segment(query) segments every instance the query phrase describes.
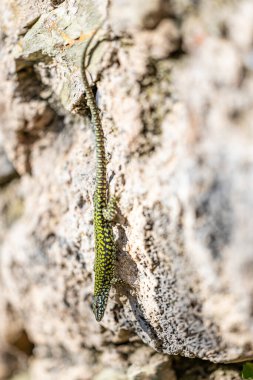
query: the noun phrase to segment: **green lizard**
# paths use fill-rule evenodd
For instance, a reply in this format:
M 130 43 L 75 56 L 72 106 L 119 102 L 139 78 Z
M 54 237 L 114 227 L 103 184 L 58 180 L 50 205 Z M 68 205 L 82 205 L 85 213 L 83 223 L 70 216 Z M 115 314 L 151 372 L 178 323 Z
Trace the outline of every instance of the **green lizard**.
M 86 72 L 87 68 L 85 64 L 86 53 L 92 37 L 83 52 L 82 61 L 82 77 L 88 106 L 90 110 L 95 132 L 96 158 L 96 182 L 93 200 L 94 206 L 94 216 L 95 254 L 95 263 L 94 267 L 95 275 L 93 310 L 96 320 L 101 321 L 104 315 L 109 295 L 110 289 L 115 277 L 115 265 L 116 249 L 112 226 L 112 221 L 116 213 L 116 203 L 114 198 L 108 199 L 107 186 L 107 177 L 104 135 L 100 116 L 100 112 L 97 106 L 96 101 L 88 80 Z

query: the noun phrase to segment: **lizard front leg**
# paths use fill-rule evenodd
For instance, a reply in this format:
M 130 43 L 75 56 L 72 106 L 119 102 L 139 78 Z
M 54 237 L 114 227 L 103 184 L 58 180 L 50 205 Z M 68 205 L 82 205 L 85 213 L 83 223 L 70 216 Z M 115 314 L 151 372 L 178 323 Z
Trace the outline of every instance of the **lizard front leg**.
M 109 201 L 106 208 L 103 209 L 103 216 L 106 220 L 111 222 L 112 221 L 114 220 L 117 214 L 117 202 L 115 197 L 111 197 L 109 200 Z

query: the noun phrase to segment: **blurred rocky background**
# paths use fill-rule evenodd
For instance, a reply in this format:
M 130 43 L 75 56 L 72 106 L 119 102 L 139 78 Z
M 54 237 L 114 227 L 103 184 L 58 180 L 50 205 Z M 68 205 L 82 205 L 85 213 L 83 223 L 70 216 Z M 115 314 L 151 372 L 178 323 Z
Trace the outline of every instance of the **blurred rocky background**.
M 249 0 L 110 0 L 1 0 L 0 5 L 0 282 L 0 379 L 25 380 L 235 380 L 241 378 L 242 362 L 253 360 L 253 60 L 253 2 Z M 117 245 L 117 272 L 126 284 L 113 287 L 104 319 L 99 325 L 92 314 L 94 244 L 93 240 L 92 199 L 94 188 L 95 156 L 94 137 L 81 78 L 81 57 L 84 47 L 103 20 L 105 20 L 91 46 L 88 73 L 101 113 L 106 142 L 110 188 L 119 199 L 120 214 L 114 229 Z

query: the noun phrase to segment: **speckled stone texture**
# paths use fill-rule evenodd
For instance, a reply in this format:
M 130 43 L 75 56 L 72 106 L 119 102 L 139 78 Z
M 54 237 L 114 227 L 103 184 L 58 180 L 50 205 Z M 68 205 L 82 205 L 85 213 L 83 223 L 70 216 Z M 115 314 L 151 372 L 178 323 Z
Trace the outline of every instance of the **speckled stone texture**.
M 0 258 L 1 262 L 0 339 L 1 343 L 0 378 L 28 366 L 32 380 L 147 379 L 187 380 L 168 355 L 178 355 L 218 362 L 238 362 L 253 358 L 253 124 L 253 22 L 253 4 L 251 0 L 204 1 L 112 0 L 18 1 L 0 0 L 0 42 L 1 50 L 0 73 L 0 158 L 4 157 L 10 176 L 4 180 L 0 189 Z M 120 212 L 114 230 L 118 248 L 117 271 L 126 284 L 113 287 L 105 316 L 101 324 L 96 322 L 91 310 L 94 254 L 92 211 L 95 165 L 94 137 L 84 95 L 80 72 L 80 58 L 84 46 L 103 19 L 104 23 L 93 45 L 89 74 L 101 113 L 106 142 L 111 192 L 118 196 Z M 217 366 L 200 379 L 238 379 L 240 368 Z M 0 166 L 0 185 L 5 172 Z

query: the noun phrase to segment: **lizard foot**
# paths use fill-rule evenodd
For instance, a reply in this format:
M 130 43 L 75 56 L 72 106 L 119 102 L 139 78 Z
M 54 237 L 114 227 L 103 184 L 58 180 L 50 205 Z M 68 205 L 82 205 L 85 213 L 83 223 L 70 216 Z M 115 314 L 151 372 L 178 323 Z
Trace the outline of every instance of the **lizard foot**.
M 117 204 L 116 199 L 115 197 L 111 197 L 106 208 L 104 209 L 103 210 L 103 217 L 108 221 L 112 221 L 114 220 L 117 213 Z

